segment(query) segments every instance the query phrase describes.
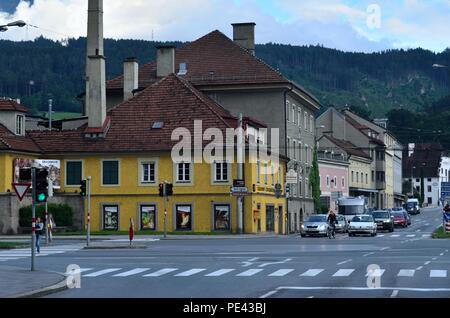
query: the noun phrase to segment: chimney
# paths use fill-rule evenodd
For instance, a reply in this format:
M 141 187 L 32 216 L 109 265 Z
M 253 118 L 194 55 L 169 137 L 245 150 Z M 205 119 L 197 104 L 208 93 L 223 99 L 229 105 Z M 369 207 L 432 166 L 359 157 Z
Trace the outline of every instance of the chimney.
M 88 24 L 87 47 L 87 59 L 86 82 L 86 108 L 88 119 L 88 130 L 94 128 L 98 130 L 103 128 L 106 120 L 106 87 L 105 60 L 103 46 L 103 0 L 89 0 L 88 9 Z
M 169 46 L 157 46 L 157 77 L 164 77 L 169 75 L 175 73 L 175 46 L 171 45 L 167 45 Z
M 244 48 L 248 51 L 253 55 L 255 55 L 255 28 L 256 24 L 252 22 L 250 23 L 236 23 L 232 24 L 233 28 L 233 41 L 237 44 Z
M 137 89 L 138 89 L 139 85 L 138 63 L 136 58 L 127 58 L 124 62 L 123 67 L 124 65 L 124 87 L 123 85 L 124 92 L 123 90 L 124 96 L 124 101 L 128 100 L 134 96 L 133 91 Z

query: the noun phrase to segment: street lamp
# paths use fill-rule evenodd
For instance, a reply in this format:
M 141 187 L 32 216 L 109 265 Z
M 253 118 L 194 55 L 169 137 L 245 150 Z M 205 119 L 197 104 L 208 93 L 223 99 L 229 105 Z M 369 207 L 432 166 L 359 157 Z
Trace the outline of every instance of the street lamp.
M 0 25 L 0 32 L 6 32 L 9 28 L 10 27 L 23 27 L 27 25 L 26 22 L 22 21 L 23 20 L 20 20 L 16 21 L 9 23 L 5 25 Z
M 413 169 L 417 169 L 415 168 L 417 167 L 413 166 L 411 168 L 411 194 L 413 198 L 414 196 L 414 191 L 413 187 L 414 183 L 413 173 Z

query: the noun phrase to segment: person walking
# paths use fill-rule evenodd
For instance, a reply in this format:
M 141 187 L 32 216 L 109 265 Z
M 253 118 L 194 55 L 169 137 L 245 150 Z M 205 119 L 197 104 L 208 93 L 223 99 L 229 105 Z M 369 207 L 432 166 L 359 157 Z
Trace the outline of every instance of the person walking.
M 37 253 L 40 253 L 40 241 L 42 234 L 43 228 L 44 230 L 44 225 L 39 217 L 36 220 L 35 234 L 36 236 L 36 245 Z
M 56 224 L 54 220 L 53 215 L 50 213 L 48 216 L 48 228 L 49 242 L 52 242 L 53 238 L 53 231 L 56 227 Z

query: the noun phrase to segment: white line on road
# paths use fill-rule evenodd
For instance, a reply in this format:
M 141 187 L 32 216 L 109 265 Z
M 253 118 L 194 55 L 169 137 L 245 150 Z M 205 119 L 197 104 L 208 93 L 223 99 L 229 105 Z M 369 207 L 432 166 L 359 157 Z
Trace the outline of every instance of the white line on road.
M 415 269 L 418 270 L 418 271 L 423 269 L 423 266 L 420 266 Z
M 445 253 L 440 253 L 440 256 L 443 256 L 444 254 Z
M 386 235 L 384 234 L 378 234 L 377 237 L 384 237 Z
M 287 259 L 283 260 L 285 261 L 274 262 L 270 262 L 259 265 L 258 267 L 264 267 L 270 265 L 272 265 L 283 264 L 292 260 L 293 259 L 289 258 Z
M 121 270 L 121 268 L 109 268 L 111 269 L 107 269 L 99 271 L 89 274 L 82 276 L 85 277 L 96 277 L 113 272 Z
M 342 265 L 348 263 L 352 261 L 352 259 L 349 259 L 342 262 L 336 264 L 338 265 Z
M 150 270 L 150 268 L 138 268 L 125 272 L 118 274 L 112 276 L 114 277 L 126 277 L 134 275 Z
M 293 271 L 295 270 L 293 269 L 282 269 L 278 270 L 268 276 L 275 277 L 281 277 L 286 275 L 292 272 Z
M 423 234 L 422 237 L 424 238 L 428 238 L 432 236 L 429 234 Z
M 177 268 L 165 268 L 158 271 L 145 275 L 142 276 L 144 277 L 158 277 L 175 271 L 179 269 Z
M 384 251 L 391 248 L 389 247 L 385 247 L 380 250 L 382 251 Z
M 417 232 L 421 232 L 421 230 L 419 229 L 417 230 L 415 231 Z
M 373 270 L 367 273 L 366 276 L 367 277 L 371 276 L 372 277 L 380 277 L 384 274 L 385 270 L 386 269 L 376 269 L 374 270 Z
M 209 274 L 205 275 L 207 277 L 216 277 L 221 276 L 230 272 L 234 271 L 236 269 L 222 269 L 218 270 Z
M 278 290 L 273 290 L 275 291 L 271 291 L 261 296 L 260 298 L 267 298 L 274 294 L 278 292 Z
M 412 235 L 407 235 L 405 236 L 411 238 L 417 236 L 414 234 L 410 234 Z
M 399 292 L 399 290 L 394 290 L 392 294 L 391 293 L 391 298 L 396 298 Z
M 80 274 L 84 272 L 92 270 L 94 268 L 79 268 L 81 269 L 77 269 L 69 272 L 69 271 L 64 274 L 64 275 L 68 276 L 69 275 L 73 275 Z
M 201 272 L 205 271 L 206 269 L 202 268 L 204 269 L 196 268 L 198 269 L 193 269 L 180 273 L 174 276 L 179 277 L 187 277 L 192 276 Z
M 432 262 L 430 261 L 428 261 L 424 263 L 424 265 L 428 265 Z
M 425 226 L 430 226 L 430 224 L 428 223 L 426 223 Z
M 405 269 L 401 269 L 398 274 L 397 276 L 402 277 L 413 277 L 415 273 L 415 270 Z
M 347 277 L 351 275 L 355 270 L 353 269 L 340 269 L 332 276 L 335 277 Z
M 247 277 L 252 276 L 264 270 L 262 269 L 250 269 L 248 270 L 236 275 L 237 276 L 243 277 L 241 276 Z
M 431 270 L 430 273 L 430 278 L 446 278 L 447 276 L 447 270 Z
M 368 253 L 362 256 L 366 257 L 374 254 L 375 254 L 375 252 L 371 252 L 369 253 Z
M 434 261 L 438 259 L 438 257 L 433 257 L 432 260 Z
M 306 277 L 314 277 L 318 275 L 319 274 L 325 270 L 323 269 L 309 269 L 309 270 L 299 276 Z

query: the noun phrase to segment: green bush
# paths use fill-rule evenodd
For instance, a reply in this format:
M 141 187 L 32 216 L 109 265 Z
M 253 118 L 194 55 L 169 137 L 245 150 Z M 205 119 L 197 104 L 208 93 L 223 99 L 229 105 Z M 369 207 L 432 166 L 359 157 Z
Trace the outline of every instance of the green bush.
M 57 226 L 73 226 L 73 210 L 69 205 L 65 204 L 48 204 L 48 212 L 52 214 L 55 222 Z M 32 211 L 32 206 L 27 206 L 23 207 L 19 210 L 19 225 L 22 227 L 31 227 Z M 36 217 L 40 217 L 42 220 L 45 220 L 45 205 L 40 205 L 36 207 Z

